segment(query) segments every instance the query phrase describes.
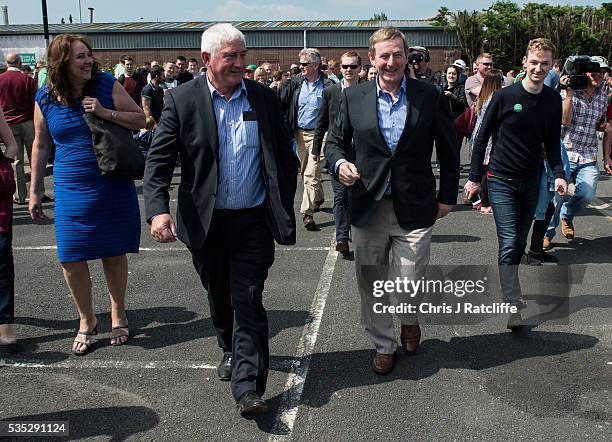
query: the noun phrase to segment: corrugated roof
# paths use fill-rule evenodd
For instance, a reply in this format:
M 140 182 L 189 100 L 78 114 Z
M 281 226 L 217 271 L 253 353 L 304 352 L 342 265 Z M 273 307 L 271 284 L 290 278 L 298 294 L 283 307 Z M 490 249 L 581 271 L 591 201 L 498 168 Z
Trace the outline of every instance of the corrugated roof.
M 382 26 L 391 26 L 403 29 L 429 29 L 434 28 L 429 20 L 397 20 L 381 21 L 359 20 L 328 20 L 326 21 L 243 21 L 231 22 L 237 28 L 247 30 L 255 30 L 260 29 L 271 30 L 276 28 L 287 29 L 357 29 L 378 28 Z M 50 24 L 48 29 L 51 34 L 69 33 L 128 32 L 179 31 L 202 30 L 218 22 L 126 22 L 122 23 Z M 43 34 L 43 24 L 24 24 L 22 25 L 0 25 L 0 34 L 5 35 L 10 33 L 17 34 Z

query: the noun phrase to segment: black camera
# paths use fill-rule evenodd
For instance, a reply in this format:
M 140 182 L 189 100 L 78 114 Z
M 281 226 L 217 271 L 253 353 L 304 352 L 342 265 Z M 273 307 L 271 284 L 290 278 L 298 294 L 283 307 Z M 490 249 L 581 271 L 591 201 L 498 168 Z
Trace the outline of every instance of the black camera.
M 570 75 L 570 81 L 569 85 L 559 85 L 563 89 L 567 87 L 576 90 L 583 90 L 587 88 L 590 82 L 589 78 L 586 75 L 586 73 L 593 72 L 599 72 L 600 68 L 600 64 L 591 60 L 591 57 L 586 55 L 575 55 L 567 58 L 563 68 L 564 73 Z
M 411 65 L 415 65 L 415 64 L 423 62 L 425 58 L 423 54 L 423 53 L 414 51 L 416 52 L 410 52 L 408 56 L 408 63 Z

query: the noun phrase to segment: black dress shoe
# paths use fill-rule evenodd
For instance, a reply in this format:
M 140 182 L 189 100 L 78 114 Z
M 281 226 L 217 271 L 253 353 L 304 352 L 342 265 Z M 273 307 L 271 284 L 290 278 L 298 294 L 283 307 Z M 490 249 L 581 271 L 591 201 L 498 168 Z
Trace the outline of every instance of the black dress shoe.
M 248 391 L 241 395 L 237 402 L 237 407 L 242 416 L 246 417 L 251 416 L 259 415 L 267 412 L 269 408 L 267 404 L 256 392 L 252 391 Z
M 532 258 L 536 258 L 535 259 L 541 262 L 553 263 L 557 263 L 559 261 L 557 257 L 553 255 L 547 253 L 543 251 L 537 252 L 528 251 L 528 255 Z
M 227 381 L 231 380 L 232 364 L 232 352 L 224 352 L 223 357 L 221 361 L 217 367 L 217 375 L 219 379 L 223 381 Z

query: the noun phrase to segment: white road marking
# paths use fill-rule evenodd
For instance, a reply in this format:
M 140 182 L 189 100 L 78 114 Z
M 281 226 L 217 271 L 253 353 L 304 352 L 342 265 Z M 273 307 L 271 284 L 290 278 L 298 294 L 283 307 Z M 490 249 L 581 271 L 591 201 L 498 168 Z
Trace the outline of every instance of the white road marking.
M 330 247 L 277 247 L 276 251 L 298 252 L 307 251 L 326 251 L 330 250 Z M 179 251 L 187 251 L 187 247 L 156 247 L 152 248 L 142 247 L 138 251 L 145 252 L 156 252 Z M 18 251 L 32 250 L 37 251 L 56 250 L 58 246 L 17 246 L 12 249 Z
M 272 433 L 268 440 L 276 442 L 290 440 L 292 433 L 305 383 L 313 350 L 317 340 L 319 329 L 327 300 L 338 255 L 334 247 L 330 247 L 321 274 L 318 284 L 310 309 L 310 314 L 298 344 L 294 362 L 291 365 L 279 407 L 279 415 L 273 428 Z M 332 237 L 332 245 L 336 242 Z
M 159 369 L 199 369 L 212 370 L 217 369 L 215 365 L 192 361 L 140 361 L 118 360 L 97 360 L 93 359 L 83 360 L 69 360 L 57 362 L 52 362 L 41 360 L 22 360 L 0 359 L 0 367 L 21 368 L 58 369 Z
M 610 204 L 603 201 L 598 198 L 593 198 L 590 205 L 588 207 L 592 208 L 597 210 L 605 216 L 610 220 L 612 221 L 612 209 Z
M 216 370 L 216 365 L 200 361 L 179 361 L 173 360 L 153 361 L 131 360 L 114 360 L 92 359 L 71 359 L 55 362 L 54 361 L 30 359 L 6 359 L 0 358 L 0 367 L 12 368 L 37 369 L 134 369 L 138 370 L 147 369 L 155 369 L 159 370 L 172 369 L 205 370 Z M 291 367 L 292 361 L 276 361 L 270 365 L 273 370 L 285 371 Z

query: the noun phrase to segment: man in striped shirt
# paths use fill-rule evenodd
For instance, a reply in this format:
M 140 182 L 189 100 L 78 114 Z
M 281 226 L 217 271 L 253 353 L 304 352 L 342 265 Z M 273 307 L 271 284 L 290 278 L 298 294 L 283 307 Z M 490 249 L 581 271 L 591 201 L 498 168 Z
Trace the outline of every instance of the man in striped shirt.
M 207 74 L 165 93 L 165 105 L 148 156 L 143 184 L 147 217 L 153 238 L 160 242 L 173 242 L 178 238 L 187 245 L 195 268 L 208 294 L 212 321 L 223 356 L 217 370 L 218 379 L 228 381 L 242 415 L 261 414 L 269 409 L 262 397 L 266 389 L 269 363 L 268 321 L 262 298 L 265 281 L 274 259 L 274 241 L 286 245 L 295 244 L 295 217 L 293 205 L 297 181 L 298 160 L 291 147 L 289 135 L 285 130 L 277 94 L 259 83 L 243 78 L 247 50 L 244 35 L 230 24 L 218 24 L 207 29 L 202 36 L 202 59 L 207 68 Z M 176 223 L 170 214 L 168 189 L 172 181 L 174 165 L 179 152 L 182 160 Z

